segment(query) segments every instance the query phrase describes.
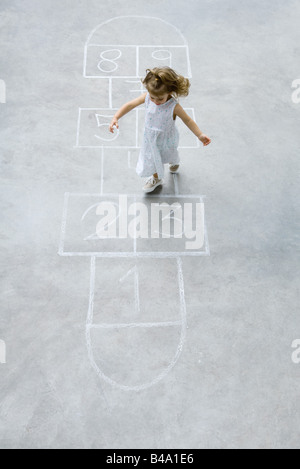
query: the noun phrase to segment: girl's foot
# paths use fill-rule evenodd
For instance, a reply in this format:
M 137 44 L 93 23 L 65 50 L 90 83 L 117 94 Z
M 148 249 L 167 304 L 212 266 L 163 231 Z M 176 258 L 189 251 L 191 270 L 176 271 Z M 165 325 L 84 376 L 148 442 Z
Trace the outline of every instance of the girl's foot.
M 177 173 L 180 165 L 176 164 L 176 165 L 169 164 L 169 169 L 171 173 Z
M 148 193 L 153 191 L 159 186 L 163 184 L 163 180 L 161 179 L 156 178 L 153 176 L 151 176 L 146 182 L 145 186 L 143 188 L 144 192 Z

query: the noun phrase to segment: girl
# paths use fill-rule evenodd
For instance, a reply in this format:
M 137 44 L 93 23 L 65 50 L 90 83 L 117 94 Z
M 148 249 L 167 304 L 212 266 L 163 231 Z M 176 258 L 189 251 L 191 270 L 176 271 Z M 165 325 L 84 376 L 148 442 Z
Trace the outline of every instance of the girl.
M 119 130 L 119 119 L 138 106 L 145 103 L 145 108 L 146 112 L 144 138 L 136 170 L 137 174 L 142 177 L 149 177 L 143 189 L 146 192 L 151 192 L 159 186 L 163 184 L 164 168 L 164 164 L 169 163 L 169 169 L 172 174 L 178 171 L 180 161 L 178 151 L 179 135 L 175 123 L 176 116 L 180 117 L 190 130 L 197 136 L 204 146 L 208 145 L 212 141 L 199 128 L 178 102 L 176 98 L 180 96 L 187 96 L 189 93 L 190 84 L 189 80 L 178 74 L 169 67 L 160 67 L 162 68 L 147 69 L 147 75 L 142 82 L 148 91 L 139 97 L 127 103 L 120 108 L 112 119 L 109 129 L 113 134 L 115 126 Z

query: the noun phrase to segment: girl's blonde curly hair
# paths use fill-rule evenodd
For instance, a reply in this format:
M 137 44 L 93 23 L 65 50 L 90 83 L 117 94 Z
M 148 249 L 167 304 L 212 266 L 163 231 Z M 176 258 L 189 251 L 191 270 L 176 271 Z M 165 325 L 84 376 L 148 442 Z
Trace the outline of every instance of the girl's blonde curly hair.
M 165 67 L 158 67 L 151 69 L 146 69 L 147 75 L 142 81 L 143 84 L 150 94 L 151 93 L 158 97 L 164 94 L 169 93 L 176 97 L 185 96 L 189 95 L 190 81 L 186 78 L 177 74 L 174 70 L 167 66 Z

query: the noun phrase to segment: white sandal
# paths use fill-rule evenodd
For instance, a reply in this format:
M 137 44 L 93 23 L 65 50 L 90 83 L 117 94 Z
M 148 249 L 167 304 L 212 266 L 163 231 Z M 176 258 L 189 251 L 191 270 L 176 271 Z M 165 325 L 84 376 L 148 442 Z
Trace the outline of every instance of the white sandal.
M 143 188 L 144 192 L 148 193 L 153 191 L 159 186 L 163 184 L 163 180 L 161 179 L 157 179 L 153 176 L 151 176 L 147 181 L 144 187 Z

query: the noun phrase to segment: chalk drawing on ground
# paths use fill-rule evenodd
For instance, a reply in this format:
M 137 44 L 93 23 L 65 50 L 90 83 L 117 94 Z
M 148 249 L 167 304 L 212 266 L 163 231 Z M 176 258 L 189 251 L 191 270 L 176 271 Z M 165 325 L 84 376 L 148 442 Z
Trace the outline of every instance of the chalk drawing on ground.
M 110 385 L 126 391 L 141 391 L 153 386 L 166 377 L 178 361 L 186 339 L 187 320 L 183 273 L 181 256 L 210 256 L 205 217 L 203 247 L 197 252 L 183 250 L 180 244 L 173 250 L 175 239 L 167 240 L 160 239 L 156 249 L 153 241 L 142 244 L 138 237 L 112 240 L 99 239 L 95 227 L 95 212 L 100 201 L 104 199 L 116 200 L 121 194 L 104 193 L 104 158 L 114 151 L 123 150 L 128 167 L 134 169 L 132 153 L 140 148 L 143 134 L 144 108 L 140 107 L 126 116 L 119 131 L 113 135 L 108 133 L 108 126 L 114 113 L 123 103 L 132 99 L 145 91 L 141 82 L 147 68 L 158 66 L 170 66 L 188 78 L 192 78 L 188 44 L 180 30 L 166 21 L 159 18 L 140 16 L 124 16 L 113 18 L 96 26 L 89 36 L 84 49 L 83 77 L 87 79 L 99 79 L 107 91 L 107 104 L 102 108 L 79 108 L 77 124 L 76 148 L 99 148 L 101 155 L 101 171 L 100 194 L 65 193 L 59 252 L 60 256 L 90 256 L 90 286 L 89 305 L 86 323 L 86 339 L 88 355 L 91 365 L 101 380 Z M 156 281 L 161 276 L 162 286 L 165 278 L 162 273 L 167 265 L 177 279 L 172 297 L 177 302 L 172 310 L 177 311 L 175 317 L 168 316 L 168 308 L 162 308 L 161 303 L 154 303 L 155 293 L 160 288 Z M 197 198 L 202 204 L 205 196 L 181 195 L 177 175 L 173 173 L 174 194 L 150 194 L 148 202 Z M 177 123 L 181 137 L 180 144 L 182 149 L 200 148 L 199 140 L 181 122 Z M 151 264 L 154 274 L 149 275 L 151 287 L 147 294 L 143 288 L 146 284 L 144 273 Z M 137 204 L 142 194 L 122 194 Z M 193 107 L 184 109 L 196 120 Z M 157 263 L 160 263 L 161 272 L 157 272 Z M 173 212 L 174 223 L 178 216 Z M 152 306 L 154 302 L 150 315 L 148 308 Z M 121 215 L 117 212 L 115 219 Z M 102 276 L 109 270 L 110 274 Z M 162 292 L 160 298 L 167 292 Z
M 186 309 L 181 259 L 176 257 L 178 290 L 173 299 L 179 306 L 179 320 L 147 322 L 140 320 L 136 322 L 104 323 L 94 321 L 94 311 L 97 306 L 95 301 L 96 291 L 95 285 L 96 277 L 96 258 L 92 256 L 91 261 L 90 301 L 86 325 L 86 336 L 89 359 L 98 376 L 107 383 L 122 390 L 129 391 L 140 391 L 152 387 L 168 375 L 179 359 L 185 342 L 187 325 L 186 316 Z M 133 283 L 135 310 L 142 314 L 140 307 L 140 297 L 137 274 L 126 278 L 131 278 Z M 118 293 L 118 285 L 114 285 L 114 296 L 119 302 Z M 147 298 L 147 304 L 156 304 L 151 298 Z M 154 312 L 163 315 L 163 309 L 158 308 Z M 131 268 L 131 272 L 138 273 L 138 266 Z M 110 351 L 105 360 L 102 360 L 106 350 Z M 116 377 L 121 376 L 123 382 L 119 382 Z M 114 350 L 112 350 L 111 343 L 115 343 Z M 97 348 L 101 353 L 97 358 Z M 103 290 L 100 287 L 99 296 Z M 166 354 L 161 354 L 163 348 Z M 105 373 L 102 368 L 108 369 Z M 150 375 L 151 379 L 145 379 Z
M 4 340 L 0 339 L 0 364 L 5 364 L 6 362 L 6 344 Z
M 0 79 L 0 103 L 5 104 L 6 102 L 6 84 L 4 80 L 2 79 Z
M 158 66 L 169 66 L 180 69 L 183 75 L 191 78 L 191 69 L 189 55 L 189 48 L 186 40 L 178 28 L 160 18 L 136 16 L 125 16 L 114 18 L 98 25 L 90 34 L 85 45 L 83 74 L 84 78 L 105 78 L 109 76 L 124 78 L 134 78 L 143 76 L 146 68 Z M 106 37 L 117 38 L 116 42 L 108 41 Z M 142 24 L 142 34 L 137 33 Z M 101 67 L 98 66 L 101 61 Z
M 198 204 L 204 208 L 205 196 L 198 195 L 164 194 L 154 195 L 146 198 L 141 194 L 121 194 L 65 193 L 63 216 L 59 249 L 59 255 L 67 257 L 78 256 L 110 258 L 126 257 L 135 258 L 161 258 L 210 256 L 210 252 L 205 214 L 201 213 L 202 219 L 198 225 L 198 230 L 203 232 L 203 242 L 196 249 L 186 249 L 187 238 L 182 230 L 182 237 L 175 229 L 175 223 L 179 216 L 174 216 L 174 221 L 170 220 L 173 206 L 179 208 L 181 213 L 182 229 L 184 229 L 184 209 L 187 204 L 192 204 L 193 211 Z M 101 238 L 96 229 L 101 217 L 97 210 L 102 204 L 115 206 L 116 216 L 116 238 Z M 143 205 L 148 214 L 148 236 L 143 236 L 130 237 L 129 232 L 122 234 L 119 226 L 127 226 L 136 216 L 139 212 L 139 204 Z M 162 207 L 160 212 L 165 214 L 160 223 L 156 239 L 152 236 L 154 232 L 151 227 L 153 203 Z M 168 228 L 166 232 L 166 237 L 163 236 L 164 226 Z
M 108 132 L 110 123 L 117 109 L 113 109 L 105 108 L 106 109 L 79 108 L 76 142 L 76 147 L 81 148 L 98 148 L 123 149 L 140 149 L 142 145 L 144 116 L 145 111 L 143 107 L 137 108 L 120 121 L 120 130 L 117 128 L 114 134 Z M 191 149 L 200 147 L 200 143 L 198 138 L 190 132 L 188 128 L 179 120 L 177 125 L 180 133 L 180 144 L 179 149 Z M 185 108 L 185 111 L 195 120 L 194 108 Z

